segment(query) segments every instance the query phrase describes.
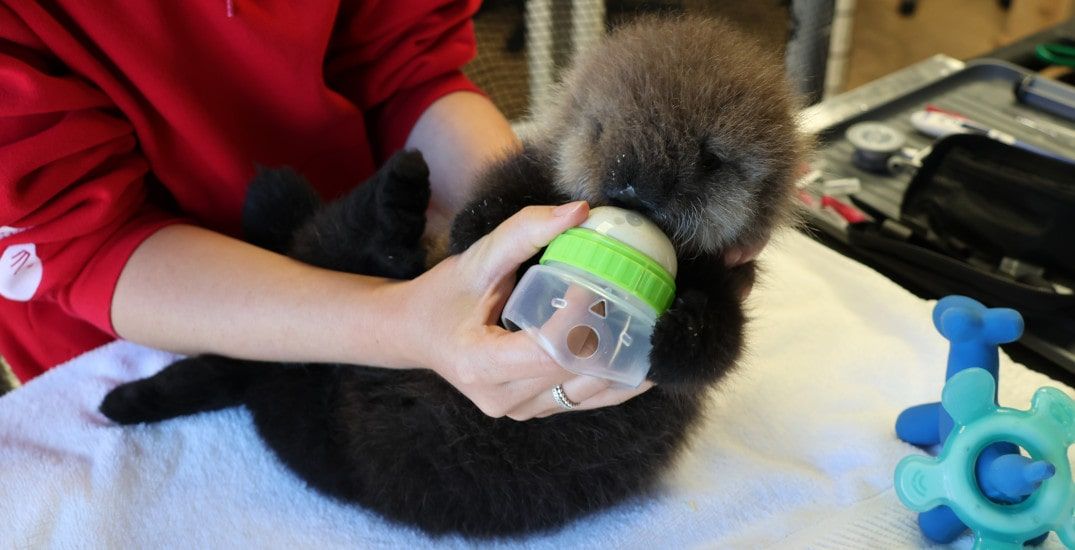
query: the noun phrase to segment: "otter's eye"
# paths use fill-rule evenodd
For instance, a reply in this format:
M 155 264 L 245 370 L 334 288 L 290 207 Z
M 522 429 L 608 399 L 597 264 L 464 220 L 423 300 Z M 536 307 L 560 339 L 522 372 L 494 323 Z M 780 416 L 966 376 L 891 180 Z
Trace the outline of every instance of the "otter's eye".
M 700 151 L 698 164 L 701 172 L 708 174 L 720 170 L 724 163 L 723 159 L 708 148 L 703 141 Z
M 593 142 L 595 143 L 601 139 L 604 130 L 603 125 L 600 121 L 596 119 L 591 119 Z

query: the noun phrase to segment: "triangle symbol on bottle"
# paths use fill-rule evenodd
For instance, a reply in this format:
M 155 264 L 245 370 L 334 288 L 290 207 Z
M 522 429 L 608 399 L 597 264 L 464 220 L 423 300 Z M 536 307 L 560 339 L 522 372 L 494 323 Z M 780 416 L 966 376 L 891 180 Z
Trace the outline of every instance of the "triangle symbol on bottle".
M 589 310 L 596 315 L 601 318 L 606 318 L 607 314 L 607 305 L 605 300 L 599 300 L 590 306 Z

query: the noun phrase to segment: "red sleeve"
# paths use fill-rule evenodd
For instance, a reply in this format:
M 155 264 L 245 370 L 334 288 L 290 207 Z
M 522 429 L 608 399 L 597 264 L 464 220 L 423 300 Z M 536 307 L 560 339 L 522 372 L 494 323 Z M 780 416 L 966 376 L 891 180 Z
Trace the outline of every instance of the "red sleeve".
M 440 97 L 456 91 L 481 92 L 460 70 L 476 54 L 476 43 L 471 18 L 480 5 L 480 0 L 383 0 L 362 2 L 352 13 L 342 13 L 329 52 L 326 64 L 326 78 L 330 85 L 356 104 L 366 113 L 369 135 L 376 156 L 380 162 L 403 146 L 418 117 Z
M 114 104 L 99 90 L 65 68 L 12 12 L 0 5 L 0 259 L 0 299 L 19 301 L 52 300 L 71 313 L 114 335 L 110 317 L 111 299 L 120 271 L 135 248 L 154 231 L 176 219 L 147 205 L 144 178 L 148 163 L 140 156 L 131 125 L 118 115 Z

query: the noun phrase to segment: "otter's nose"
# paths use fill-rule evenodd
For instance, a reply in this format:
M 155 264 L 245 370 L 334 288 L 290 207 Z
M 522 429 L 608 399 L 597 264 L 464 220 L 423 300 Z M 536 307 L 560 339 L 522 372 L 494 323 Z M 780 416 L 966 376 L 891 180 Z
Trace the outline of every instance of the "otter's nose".
M 642 204 L 636 190 L 633 185 L 628 184 L 622 187 L 615 187 L 606 191 L 606 195 L 612 205 L 628 209 L 638 210 Z

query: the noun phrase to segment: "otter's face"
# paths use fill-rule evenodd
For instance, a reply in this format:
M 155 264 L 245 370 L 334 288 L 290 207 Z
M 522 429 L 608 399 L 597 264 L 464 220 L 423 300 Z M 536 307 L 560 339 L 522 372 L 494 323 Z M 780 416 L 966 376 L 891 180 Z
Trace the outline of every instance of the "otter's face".
M 679 20 L 632 27 L 613 36 L 605 45 L 581 60 L 565 81 L 549 133 L 558 171 L 558 185 L 568 194 L 596 205 L 610 204 L 639 211 L 660 225 L 683 252 L 716 252 L 733 243 L 748 241 L 769 231 L 789 204 L 792 172 L 799 158 L 800 142 L 792 114 L 792 103 L 780 69 L 756 61 L 764 57 L 732 30 L 714 21 Z

